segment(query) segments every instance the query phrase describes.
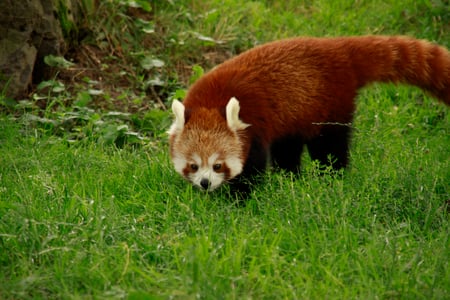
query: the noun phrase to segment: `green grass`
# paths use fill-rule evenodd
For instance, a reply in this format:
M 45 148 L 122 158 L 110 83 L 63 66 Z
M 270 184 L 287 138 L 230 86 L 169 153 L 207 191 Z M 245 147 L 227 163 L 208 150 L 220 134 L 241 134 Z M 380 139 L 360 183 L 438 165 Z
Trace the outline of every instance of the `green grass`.
M 268 172 L 262 184 L 255 187 L 245 206 L 238 206 L 229 197 L 226 188 L 207 195 L 192 187 L 175 173 L 168 158 L 167 141 L 164 137 L 168 113 L 155 110 L 141 114 L 113 114 L 71 106 L 63 100 L 78 95 L 86 90 L 48 94 L 49 100 L 58 104 L 42 112 L 26 102 L 13 111 L 5 111 L 0 118 L 0 299 L 161 299 L 365 299 L 448 299 L 450 295 L 450 219 L 445 203 L 450 197 L 450 116 L 446 107 L 413 88 L 375 85 L 361 91 L 355 119 L 350 168 L 339 175 L 327 174 L 320 176 L 316 165 L 305 155 L 301 177 L 295 180 L 288 174 Z M 200 6 L 195 1 L 161 2 L 153 8 L 155 28 L 162 25 L 166 33 L 157 42 L 166 46 L 157 56 L 165 61 L 168 68 L 182 60 L 187 65 L 199 63 L 208 69 L 208 61 L 198 57 L 202 53 L 234 53 L 264 41 L 294 35 L 341 35 L 375 33 L 410 34 L 449 46 L 448 27 L 449 14 L 443 1 L 283 1 L 210 1 Z M 181 78 L 161 95 L 167 105 L 173 92 L 185 86 Z M 206 44 L 188 32 L 197 32 L 216 40 L 224 40 L 223 44 Z M 184 43 L 172 44 L 171 40 L 184 39 Z M 143 138 L 137 139 L 133 131 L 139 131 Z M 129 47 L 138 47 L 138 43 L 132 40 Z M 174 69 L 160 73 L 172 74 Z

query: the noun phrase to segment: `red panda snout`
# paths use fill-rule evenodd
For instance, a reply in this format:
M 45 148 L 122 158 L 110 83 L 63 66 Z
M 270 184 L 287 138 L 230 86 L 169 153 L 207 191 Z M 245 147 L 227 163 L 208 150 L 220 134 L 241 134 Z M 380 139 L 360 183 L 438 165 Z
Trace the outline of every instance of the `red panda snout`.
M 206 190 L 208 189 L 210 185 L 210 181 L 207 179 L 205 178 L 201 180 L 200 183 L 201 187 Z

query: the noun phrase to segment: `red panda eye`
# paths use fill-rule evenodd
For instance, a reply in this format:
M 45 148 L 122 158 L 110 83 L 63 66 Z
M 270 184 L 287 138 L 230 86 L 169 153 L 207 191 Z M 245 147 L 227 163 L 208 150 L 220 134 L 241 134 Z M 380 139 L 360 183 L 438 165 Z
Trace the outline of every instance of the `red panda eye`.
M 222 166 L 221 164 L 214 164 L 213 166 L 213 170 L 216 171 L 220 170 Z
M 191 170 L 196 171 L 197 171 L 199 167 L 198 166 L 197 164 L 191 164 L 190 166 Z

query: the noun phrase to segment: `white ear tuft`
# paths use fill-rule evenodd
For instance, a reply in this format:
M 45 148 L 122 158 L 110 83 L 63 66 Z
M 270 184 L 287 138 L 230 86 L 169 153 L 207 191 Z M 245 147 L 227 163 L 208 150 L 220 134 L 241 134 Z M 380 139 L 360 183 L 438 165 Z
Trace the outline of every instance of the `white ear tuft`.
M 175 119 L 170 128 L 168 131 L 169 135 L 175 134 L 175 133 L 183 130 L 185 122 L 185 118 L 184 115 L 185 109 L 184 105 L 179 101 L 175 99 L 172 104 L 172 111 L 175 115 Z
M 243 122 L 239 119 L 239 114 L 240 108 L 239 101 L 234 97 L 232 97 L 229 101 L 226 107 L 226 118 L 228 127 L 233 131 L 242 130 L 246 128 L 251 125 Z

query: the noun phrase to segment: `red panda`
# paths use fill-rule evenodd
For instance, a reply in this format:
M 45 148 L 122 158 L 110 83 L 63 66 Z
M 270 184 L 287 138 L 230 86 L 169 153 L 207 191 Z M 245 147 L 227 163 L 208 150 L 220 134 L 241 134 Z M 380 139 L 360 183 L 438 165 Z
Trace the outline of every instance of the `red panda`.
M 358 37 L 317 38 L 294 38 L 271 42 L 246 51 L 216 67 L 204 75 L 190 87 L 183 103 L 174 100 L 172 106 L 175 119 L 169 130 L 170 155 L 176 171 L 196 186 L 209 191 L 216 189 L 225 182 L 231 182 L 238 190 L 248 190 L 251 183 L 245 182 L 264 170 L 270 160 L 276 167 L 297 173 L 300 166 L 300 158 L 305 144 L 312 159 L 336 169 L 346 167 L 348 160 L 350 127 L 355 109 L 355 98 L 359 89 L 372 82 L 385 82 L 404 83 L 417 86 L 450 106 L 450 52 L 445 48 L 426 41 L 400 36 L 362 36 Z

